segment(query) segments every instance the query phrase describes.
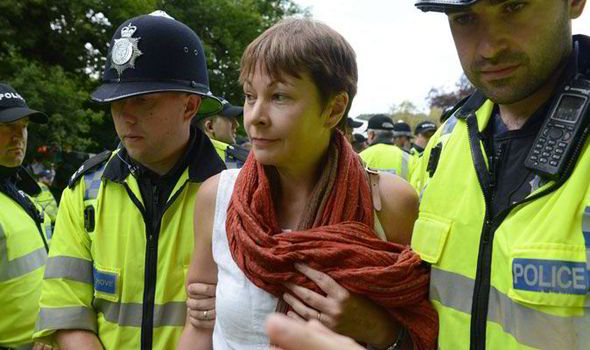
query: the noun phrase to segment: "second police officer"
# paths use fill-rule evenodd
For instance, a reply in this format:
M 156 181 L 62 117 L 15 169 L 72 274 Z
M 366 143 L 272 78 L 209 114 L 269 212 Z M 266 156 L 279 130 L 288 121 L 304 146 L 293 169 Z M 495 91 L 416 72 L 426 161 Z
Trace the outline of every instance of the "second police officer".
M 227 168 L 241 168 L 247 159 L 248 151 L 236 144 L 236 134 L 239 123 L 238 119 L 243 115 L 243 107 L 231 105 L 227 100 L 221 98 L 223 106 L 222 110 L 214 115 L 198 113 L 192 122 L 198 127 L 209 137 L 218 154 L 225 163 Z
M 202 132 L 189 125 L 195 113 L 215 113 L 221 109 L 221 102 L 210 94 L 204 50 L 198 36 L 184 24 L 167 16 L 151 14 L 129 19 L 117 29 L 111 42 L 102 84 L 92 95 L 92 99 L 100 103 L 110 103 L 113 120 L 122 145 L 116 152 L 103 152 L 86 162 L 73 176 L 62 197 L 55 233 L 42 288 L 41 307 L 35 336 L 44 340 L 55 340 L 62 349 L 174 349 L 184 324 L 186 312 L 185 274 L 193 248 L 193 212 L 195 195 L 200 183 L 225 168 L 209 140 Z
M 421 195 L 419 217 L 414 226 L 412 246 L 431 267 L 430 298 L 439 314 L 440 326 L 438 349 L 588 349 L 590 342 L 590 139 L 590 37 L 571 35 L 571 20 L 581 15 L 586 0 L 503 1 L 487 0 L 419 0 L 416 6 L 425 11 L 446 12 L 462 68 L 476 90 L 434 134 L 421 159 L 418 184 Z
M 390 117 L 384 114 L 376 114 L 369 119 L 368 124 L 367 131 L 369 147 L 359 153 L 360 156 L 365 163 L 367 167 L 377 170 L 383 171 L 398 175 L 407 181 L 410 181 L 411 173 L 414 163 L 414 157 L 397 146 L 393 144 L 393 138 L 395 134 L 393 121 Z

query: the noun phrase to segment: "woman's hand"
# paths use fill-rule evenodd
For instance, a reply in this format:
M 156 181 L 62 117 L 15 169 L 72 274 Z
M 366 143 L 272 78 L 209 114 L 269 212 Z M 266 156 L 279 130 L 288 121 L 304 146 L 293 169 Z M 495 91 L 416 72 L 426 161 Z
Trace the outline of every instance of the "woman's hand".
M 269 336 L 271 344 L 279 347 L 284 350 L 363 350 L 363 348 L 357 344 L 351 339 L 337 334 L 331 331 L 319 322 L 315 320 L 304 323 L 297 322 L 279 314 L 272 314 L 267 318 L 266 325 L 267 333 Z
M 293 292 L 283 294 L 283 299 L 290 305 L 293 310 L 288 312 L 287 316 L 301 320 L 311 320 L 316 319 L 329 328 L 339 333 L 353 338 L 359 341 L 371 344 L 380 348 L 384 348 L 393 343 L 399 329 L 399 325 L 386 310 L 364 297 L 350 293 L 325 273 L 315 270 L 304 264 L 295 264 L 295 268 L 315 283 L 326 295 L 324 296 L 304 287 L 292 284 L 285 285 Z
M 187 293 L 187 297 L 188 317 L 192 325 L 199 328 L 206 328 L 213 329 L 216 315 L 215 308 L 215 298 L 216 284 L 196 283 L 188 284 Z

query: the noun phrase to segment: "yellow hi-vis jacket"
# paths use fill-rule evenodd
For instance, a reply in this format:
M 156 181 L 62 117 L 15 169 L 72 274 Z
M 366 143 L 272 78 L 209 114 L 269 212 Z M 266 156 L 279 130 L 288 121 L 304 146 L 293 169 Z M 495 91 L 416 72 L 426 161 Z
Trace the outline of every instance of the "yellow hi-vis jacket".
M 39 309 L 39 299 L 44 269 L 47 257 L 47 248 L 51 227 L 51 221 L 45 215 L 43 223 L 38 225 L 34 219 L 16 202 L 4 193 L 0 192 L 0 347 L 15 348 L 31 344 L 35 323 Z
M 491 118 L 494 103 L 482 97 L 468 100 L 435 134 L 426 149 L 418 168 L 421 199 L 419 216 L 413 230 L 412 247 L 431 267 L 430 298 L 439 314 L 440 326 L 438 348 L 444 350 L 477 349 L 590 349 L 590 300 L 589 296 L 590 244 L 590 138 L 586 142 L 573 172 L 567 181 L 556 189 L 553 181 L 545 182 L 538 176 L 531 184 L 531 194 L 520 204 L 514 204 L 506 216 L 498 222 L 485 219 L 486 205 L 472 158 L 467 122 L 471 117 L 476 129 L 483 130 Z M 434 174 L 427 169 L 431 153 L 439 144 L 443 146 Z M 479 138 L 472 142 L 485 152 Z
M 177 182 L 169 198 L 157 233 L 144 220 L 145 210 L 138 182 L 125 161 L 116 154 L 109 160 L 89 160 L 74 177 L 84 173 L 84 181 L 72 181 L 63 193 L 40 299 L 41 309 L 34 337 L 48 341 L 57 329 L 80 329 L 95 332 L 105 349 L 175 349 L 185 322 L 186 312 L 186 297 L 184 282 L 194 246 L 193 217 L 195 195 L 201 182 L 223 169 L 223 164 L 203 134 L 196 148 L 207 150 L 190 157 L 190 163 Z M 97 156 L 106 159 L 111 155 L 107 152 Z M 89 207 L 94 207 L 94 215 L 89 213 Z M 89 224 L 91 215 L 95 219 Z
M 225 164 L 228 169 L 237 168 L 241 168 L 244 164 L 247 158 L 248 152 L 244 150 L 241 152 L 233 152 L 236 146 L 225 143 L 212 138 L 210 139 L 219 157 L 223 160 Z
M 359 153 L 360 158 L 365 162 L 367 167 L 378 170 L 398 175 L 407 181 L 410 181 L 411 173 L 415 163 L 414 156 L 402 150 L 398 147 L 393 145 L 379 143 L 371 146 Z
M 42 207 L 44 213 L 48 215 L 51 220 L 52 224 L 54 224 L 56 219 L 58 207 L 55 199 L 48 186 L 43 183 L 37 182 L 41 190 L 40 194 L 32 198 L 38 205 Z

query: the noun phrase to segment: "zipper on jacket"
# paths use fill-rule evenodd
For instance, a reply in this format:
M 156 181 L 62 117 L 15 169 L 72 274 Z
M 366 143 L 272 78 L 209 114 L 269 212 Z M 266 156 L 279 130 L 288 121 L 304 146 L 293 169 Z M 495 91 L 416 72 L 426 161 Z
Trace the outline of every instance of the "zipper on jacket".
M 146 251 L 144 281 L 144 291 L 142 309 L 141 338 L 141 349 L 150 350 L 153 346 L 153 320 L 155 304 L 155 296 L 157 280 L 158 246 L 159 234 L 161 227 L 161 222 L 165 212 L 172 204 L 184 189 L 186 182 L 180 188 L 166 204 L 161 212 L 158 213 L 158 217 L 155 219 L 158 224 L 154 227 L 148 218 L 144 208 L 139 200 L 133 193 L 126 183 L 123 183 L 128 195 L 132 201 L 140 211 L 142 215 L 146 229 Z M 158 198 L 157 189 L 154 189 L 154 198 Z
M 500 147 L 495 157 L 490 159 L 489 172 L 485 165 L 481 151 L 476 120 L 474 114 L 471 119 L 467 121 L 470 145 L 478 179 L 484 197 L 485 207 L 484 221 L 481 233 L 472 301 L 470 337 L 470 350 L 486 350 L 487 319 L 489 302 L 489 296 L 491 288 L 491 267 L 494 236 L 497 229 L 512 210 L 516 207 L 546 195 L 557 189 L 566 181 L 562 179 L 546 189 L 534 195 L 512 204 L 494 216 L 491 215 L 492 202 L 497 181 L 497 162 L 503 158 L 504 149 Z
M 157 268 L 157 234 L 153 232 L 153 228 L 151 224 L 151 220 L 148 220 L 145 209 L 139 200 L 134 194 L 126 183 L 123 183 L 128 195 L 132 201 L 139 210 L 143 218 L 146 231 L 146 243 L 144 271 L 144 290 L 142 308 L 141 337 L 141 349 L 152 349 L 153 337 L 153 313 L 154 305 Z

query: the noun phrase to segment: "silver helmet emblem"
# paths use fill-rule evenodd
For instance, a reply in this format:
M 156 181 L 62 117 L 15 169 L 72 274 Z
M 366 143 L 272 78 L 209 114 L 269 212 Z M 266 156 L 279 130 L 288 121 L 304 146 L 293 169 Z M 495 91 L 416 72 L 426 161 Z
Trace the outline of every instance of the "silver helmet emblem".
M 141 38 L 133 38 L 132 36 L 138 28 L 130 23 L 121 29 L 121 38 L 115 40 L 111 55 L 112 68 L 116 70 L 120 78 L 124 70 L 128 68 L 135 68 L 135 60 L 143 54 L 138 47 L 138 43 Z

